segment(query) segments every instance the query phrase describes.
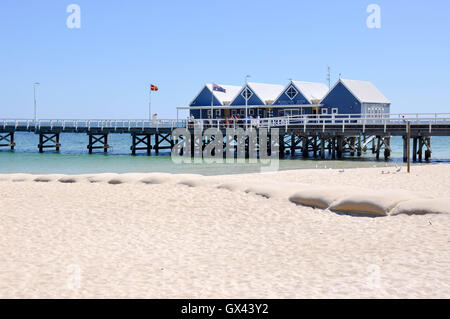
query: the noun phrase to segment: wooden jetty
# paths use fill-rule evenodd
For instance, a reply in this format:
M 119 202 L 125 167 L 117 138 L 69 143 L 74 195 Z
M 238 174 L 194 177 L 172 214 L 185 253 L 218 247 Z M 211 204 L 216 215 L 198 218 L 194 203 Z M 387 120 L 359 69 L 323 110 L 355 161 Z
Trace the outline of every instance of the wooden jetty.
M 130 153 L 134 155 L 143 150 L 147 155 L 158 154 L 160 150 L 171 149 L 178 141 L 174 140 L 172 134 L 176 128 L 185 128 L 193 135 L 194 127 L 201 132 L 212 128 L 221 132 L 223 136 L 236 129 L 243 129 L 249 131 L 267 130 L 270 142 L 272 129 L 278 129 L 280 157 L 300 153 L 304 157 L 340 159 L 346 154 L 353 156 L 360 156 L 365 152 L 371 152 L 378 159 L 382 156 L 387 160 L 391 153 L 390 141 L 392 136 L 401 136 L 403 140 L 403 159 L 407 161 L 409 145 L 412 139 L 412 157 L 413 161 L 429 160 L 432 154 L 431 143 L 431 136 L 450 136 L 450 113 L 421 113 L 417 114 L 385 114 L 381 117 L 363 117 L 357 114 L 349 115 L 307 115 L 288 117 L 239 120 L 222 119 L 194 120 L 91 120 L 74 120 L 56 119 L 41 120 L 17 119 L 0 119 L 0 146 L 13 150 L 16 145 L 14 138 L 15 132 L 32 132 L 39 135 L 39 153 L 47 149 L 61 150 L 60 133 L 73 133 L 86 134 L 88 138 L 87 148 L 90 154 L 98 149 L 106 153 L 111 146 L 108 143 L 108 135 L 118 133 L 131 135 Z M 192 147 L 198 146 L 205 147 L 206 140 L 201 133 L 201 138 L 192 138 Z M 411 126 L 408 133 L 408 122 Z

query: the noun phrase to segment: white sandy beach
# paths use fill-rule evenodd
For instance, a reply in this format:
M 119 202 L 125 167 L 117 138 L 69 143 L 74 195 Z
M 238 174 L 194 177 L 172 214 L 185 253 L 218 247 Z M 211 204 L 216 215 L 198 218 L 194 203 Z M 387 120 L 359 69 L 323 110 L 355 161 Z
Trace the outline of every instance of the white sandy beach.
M 314 298 L 450 298 L 450 165 L 413 166 L 411 174 L 391 168 L 350 169 L 344 171 L 324 169 L 288 171 L 274 173 L 204 177 L 189 175 L 145 174 L 110 174 L 71 176 L 0 175 L 0 298 Z M 359 217 L 296 204 L 289 199 L 295 197 L 299 201 L 325 187 L 323 191 L 333 207 L 374 207 L 385 211 L 384 217 Z M 354 203 L 355 199 L 344 196 L 355 194 L 365 203 Z

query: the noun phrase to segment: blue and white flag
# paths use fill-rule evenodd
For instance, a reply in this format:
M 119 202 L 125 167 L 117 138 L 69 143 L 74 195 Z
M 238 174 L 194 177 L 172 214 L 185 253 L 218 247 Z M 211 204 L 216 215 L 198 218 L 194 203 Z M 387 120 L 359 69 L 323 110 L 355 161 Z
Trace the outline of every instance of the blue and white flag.
M 213 84 L 213 91 L 217 91 L 221 92 L 226 93 L 226 89 L 225 89 L 222 87 L 216 84 Z

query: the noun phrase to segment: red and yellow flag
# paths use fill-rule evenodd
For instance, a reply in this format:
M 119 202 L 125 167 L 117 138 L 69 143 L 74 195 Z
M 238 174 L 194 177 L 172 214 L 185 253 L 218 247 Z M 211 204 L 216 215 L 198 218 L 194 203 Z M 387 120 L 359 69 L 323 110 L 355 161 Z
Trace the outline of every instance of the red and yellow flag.
M 151 91 L 158 91 L 158 87 L 155 85 L 151 84 L 150 87 Z

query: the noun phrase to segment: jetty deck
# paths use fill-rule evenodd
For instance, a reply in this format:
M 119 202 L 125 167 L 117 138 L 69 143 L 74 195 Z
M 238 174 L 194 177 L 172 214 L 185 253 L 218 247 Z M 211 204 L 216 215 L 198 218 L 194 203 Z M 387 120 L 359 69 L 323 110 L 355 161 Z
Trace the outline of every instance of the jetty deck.
M 41 153 L 46 149 L 53 149 L 59 151 L 61 147 L 60 133 L 71 133 L 86 134 L 89 153 L 99 149 L 106 153 L 110 147 L 108 141 L 108 134 L 131 134 L 131 154 L 135 155 L 137 151 L 144 151 L 150 156 L 153 150 L 156 155 L 163 149 L 170 149 L 178 142 L 171 137 L 174 130 L 180 128 L 186 129 L 192 134 L 195 129 L 203 132 L 207 129 L 215 129 L 224 135 L 237 129 L 248 131 L 267 130 L 270 141 L 272 129 L 278 129 L 280 156 L 293 155 L 299 150 L 304 157 L 312 156 L 323 158 L 342 158 L 345 153 L 359 156 L 369 150 L 379 158 L 380 152 L 384 150 L 384 158 L 388 159 L 391 153 L 390 140 L 392 136 L 402 136 L 404 143 L 403 159 L 407 160 L 409 143 L 413 141 L 412 154 L 413 160 L 422 160 L 422 153 L 427 161 L 431 156 L 431 136 L 450 136 L 450 113 L 420 113 L 386 114 L 381 117 L 369 117 L 359 114 L 337 115 L 305 115 L 289 117 L 254 119 L 155 119 L 151 120 L 145 119 L 41 119 L 37 120 L 27 119 L 0 119 L 0 147 L 14 149 L 16 145 L 14 137 L 16 132 L 32 132 L 39 135 L 38 149 Z M 193 142 L 204 146 L 206 141 L 202 138 Z

